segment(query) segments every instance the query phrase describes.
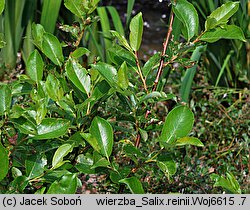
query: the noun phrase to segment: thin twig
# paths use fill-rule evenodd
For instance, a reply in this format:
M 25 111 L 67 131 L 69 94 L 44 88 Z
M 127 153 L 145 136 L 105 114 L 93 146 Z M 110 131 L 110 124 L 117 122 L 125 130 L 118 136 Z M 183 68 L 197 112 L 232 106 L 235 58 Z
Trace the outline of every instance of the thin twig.
M 157 88 L 158 83 L 163 70 L 164 64 L 164 59 L 168 45 L 171 35 L 173 29 L 172 27 L 173 25 L 174 15 L 173 11 L 171 11 L 170 20 L 169 28 L 167 34 L 165 42 L 163 44 L 163 50 L 161 54 L 161 58 L 159 67 L 157 73 L 156 79 L 155 79 L 152 91 L 155 91 Z
M 145 78 L 143 76 L 139 61 L 138 51 L 135 51 L 136 63 L 138 71 L 137 72 L 139 75 L 141 79 L 143 84 L 144 89 L 148 94 L 148 88 L 147 87 Z

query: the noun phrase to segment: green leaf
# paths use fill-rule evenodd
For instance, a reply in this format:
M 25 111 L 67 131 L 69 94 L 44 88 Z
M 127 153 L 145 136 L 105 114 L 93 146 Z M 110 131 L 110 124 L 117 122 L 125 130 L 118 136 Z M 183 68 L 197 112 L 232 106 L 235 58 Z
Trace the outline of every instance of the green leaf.
M 113 63 L 117 65 L 121 65 L 124 61 L 127 63 L 128 67 L 130 67 L 136 71 L 137 69 L 136 65 L 136 61 L 134 55 L 130 52 L 118 45 L 115 45 L 117 46 L 108 49 L 108 53 L 109 57 Z
M 77 174 L 66 174 L 68 175 L 64 175 L 58 182 L 57 180 L 53 182 L 48 190 L 47 194 L 74 194 L 76 192 L 77 186 Z
M 75 15 L 80 18 L 82 18 L 85 14 L 82 8 L 82 0 L 64 0 L 64 3 L 65 7 L 69 10 Z
M 9 111 L 11 104 L 12 97 L 11 96 L 11 91 L 8 85 L 0 85 L 0 116 L 3 115 L 4 115 L 4 113 Z
M 220 25 L 225 25 L 228 21 L 228 20 L 232 15 L 236 13 L 239 7 L 239 2 L 228 2 L 219 7 L 210 14 L 207 19 L 205 23 L 205 30 L 207 31 L 216 27 Z
M 43 120 L 40 125 L 37 126 L 37 135 L 31 138 L 38 140 L 49 139 L 57 138 L 65 134 L 68 130 L 70 126 L 70 121 L 65 119 L 55 118 L 47 118 Z
M 4 179 L 8 172 L 9 167 L 9 163 L 8 154 L 7 152 L 1 143 L 0 144 L 0 161 L 1 159 L 0 164 L 0 182 L 3 178 Z
M 62 145 L 56 150 L 56 152 L 54 154 L 52 161 L 52 168 L 55 169 L 59 167 L 63 164 L 64 164 L 63 159 L 64 157 L 68 155 L 68 153 L 72 152 L 72 151 L 74 147 L 74 145 L 68 144 L 67 143 Z
M 146 78 L 147 77 L 152 69 L 156 68 L 157 65 L 159 65 L 161 57 L 160 53 L 159 52 L 155 54 L 151 57 L 149 59 L 145 64 L 142 69 L 143 74 Z
M 87 48 L 81 47 L 78 48 L 73 52 L 72 53 L 70 56 L 76 59 L 81 57 L 86 54 L 89 54 L 90 52 Z
M 116 88 L 117 86 L 118 78 L 117 74 L 117 70 L 111 65 L 106 63 L 100 62 L 95 65 L 93 65 L 93 69 L 96 69 L 110 85 L 112 87 Z
M 126 62 L 124 62 L 121 66 L 118 71 L 118 84 L 121 88 L 125 90 L 126 89 L 127 89 L 129 85 L 128 72 Z
M 196 10 L 193 5 L 186 0 L 178 0 L 173 6 L 173 11 L 174 13 L 181 22 L 183 23 L 185 32 L 187 41 L 191 41 L 190 40 L 193 36 L 198 34 L 198 30 L 199 22 L 198 14 Z
M 42 48 L 43 53 L 56 65 L 61 66 L 64 61 L 63 53 L 62 52 L 62 48 L 60 43 L 58 39 L 53 35 L 49 33 L 44 33 L 43 37 Z
M 99 159 L 93 164 L 94 165 L 90 168 L 93 169 L 100 167 L 106 167 L 110 165 L 110 162 L 105 158 L 103 157 Z
M 36 135 L 37 131 L 36 129 L 36 125 L 32 122 L 31 121 L 24 118 L 25 117 L 21 117 L 17 119 L 13 119 L 11 120 L 16 128 L 19 129 L 20 132 L 24 134 L 27 134 Z
M 66 70 L 67 76 L 77 88 L 83 92 L 87 93 L 89 95 L 91 87 L 91 82 L 90 77 L 87 73 L 86 69 L 81 66 L 77 61 L 73 59 L 69 59 L 66 64 L 65 68 Z
M 89 174 L 94 174 L 95 172 L 95 171 L 92 167 L 94 163 L 93 156 L 89 153 L 85 153 L 87 154 L 82 154 L 78 155 L 78 157 L 76 159 L 76 164 L 77 162 L 76 166 L 75 166 L 78 171 L 82 173 Z
M 168 113 L 164 124 L 163 127 L 161 135 L 161 141 L 172 144 L 175 140 L 188 135 L 190 132 L 193 126 L 194 120 L 194 116 L 192 112 L 187 106 L 182 106 L 182 105 L 176 107 Z
M 129 37 L 130 43 L 131 48 L 135 51 L 138 51 L 140 47 L 142 39 L 143 31 L 143 23 L 142 14 L 141 12 L 136 15 L 136 16 L 132 18 L 129 28 L 130 28 L 130 33 Z
M 104 119 L 99 117 L 95 117 L 92 122 L 90 128 L 90 133 L 96 140 L 100 148 L 100 153 L 105 156 L 108 158 L 106 159 L 108 159 L 112 152 L 114 139 L 113 134 L 113 130 L 110 124 Z
M 232 173 L 227 172 L 226 175 L 227 175 L 225 179 L 224 177 L 213 173 L 213 174 L 210 175 L 210 178 L 214 181 L 215 181 L 214 187 L 221 187 L 225 189 L 231 193 L 236 194 L 241 194 L 241 191 L 240 186 L 238 182 L 235 178 Z
M 81 133 L 81 136 L 92 146 L 94 150 L 100 153 L 101 153 L 101 148 L 99 144 L 98 143 L 97 139 L 94 137 L 89 133 Z
M 30 55 L 27 61 L 27 64 L 26 71 L 29 77 L 37 83 L 41 80 L 42 80 L 43 75 L 43 71 L 44 63 L 42 58 L 40 54 L 37 50 L 34 50 Z
M 37 24 L 33 23 L 32 26 L 32 36 L 34 40 L 34 44 L 41 50 L 42 48 L 43 36 L 45 32 L 45 31 L 42 25 L 41 24 Z
M 157 161 L 157 165 L 168 177 L 174 175 L 176 173 L 177 169 L 175 161 L 174 161 L 171 159 L 164 161 Z
M 0 13 L 1 15 L 5 7 L 5 0 L 0 0 Z
M 179 139 L 175 142 L 175 145 L 179 146 L 188 145 L 192 145 L 200 147 L 203 147 L 204 145 L 198 138 L 192 137 L 183 137 Z
M 235 25 L 225 25 L 222 27 L 218 27 L 213 29 L 206 32 L 201 36 L 200 40 L 205 41 L 211 43 L 218 41 L 220 39 L 237 39 L 246 42 L 246 39 L 243 32 L 241 28 Z
M 37 154 L 39 155 L 31 156 L 30 156 L 25 160 L 26 174 L 28 178 L 28 179 L 32 179 L 39 176 L 44 173 L 45 167 L 47 164 L 47 159 L 45 155 L 43 155 Z
M 47 79 L 45 83 L 45 87 L 48 95 L 51 99 L 55 101 L 59 101 L 63 98 L 64 92 L 60 82 L 54 75 L 50 74 L 47 77 Z
M 128 51 L 133 52 L 133 50 L 128 43 L 126 39 L 123 35 L 121 35 L 116 31 L 111 30 L 110 33 L 111 31 L 112 36 L 116 37 L 120 45 L 121 45 L 127 49 Z
M 119 179 L 119 183 L 123 183 L 127 185 L 130 190 L 133 194 L 144 194 L 144 190 L 140 181 L 137 177 L 129 177 L 131 178 L 127 178 L 120 180 Z
M 176 97 L 174 94 L 167 94 L 164 92 L 163 92 L 154 91 L 150 93 L 145 95 L 140 98 L 140 103 L 147 101 L 151 99 L 156 99 L 156 101 L 164 101 L 172 99 Z
M 107 6 L 107 8 L 111 16 L 112 20 L 112 21 L 114 25 L 115 30 L 120 34 L 124 36 L 125 32 L 124 34 L 124 28 L 122 24 L 121 17 L 120 19 L 119 13 L 118 13 L 116 8 L 112 6 Z

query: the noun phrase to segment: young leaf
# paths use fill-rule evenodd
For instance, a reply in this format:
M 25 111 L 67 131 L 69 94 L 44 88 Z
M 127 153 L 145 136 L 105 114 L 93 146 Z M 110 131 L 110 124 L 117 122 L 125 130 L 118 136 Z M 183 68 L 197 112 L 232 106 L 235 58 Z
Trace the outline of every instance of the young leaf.
M 53 35 L 49 33 L 44 33 L 43 37 L 42 46 L 42 52 L 56 65 L 61 66 L 64 61 L 63 53 L 62 52 L 62 48 L 60 43 L 58 39 Z
M 95 117 L 92 122 L 90 128 L 90 133 L 96 140 L 100 148 L 100 153 L 108 158 L 111 154 L 112 152 L 114 139 L 113 138 L 113 130 L 110 124 L 104 119 L 99 117 Z
M 4 179 L 8 172 L 9 167 L 9 163 L 8 154 L 7 152 L 1 143 L 0 144 L 0 161 L 1 159 L 0 164 L 0 182 L 3 178 Z
M 27 66 L 26 71 L 29 77 L 37 83 L 41 80 L 42 80 L 43 75 L 43 71 L 44 63 L 42 58 L 40 54 L 37 50 L 34 50 L 30 55 L 27 62 Z
M 235 25 L 225 25 L 222 27 L 218 27 L 208 31 L 204 33 L 200 39 L 200 40 L 205 41 L 211 43 L 218 41 L 220 39 L 237 39 L 246 42 L 246 39 L 243 32 L 241 28 Z
M 164 123 L 161 135 L 161 140 L 164 142 L 172 144 L 176 139 L 183 137 L 189 134 L 193 126 L 194 120 L 194 116 L 192 112 L 187 106 L 182 106 L 182 105 L 176 107 L 168 113 L 168 114 Z
M 144 194 L 144 190 L 140 181 L 137 177 L 129 177 L 131 178 L 127 178 L 120 180 L 119 179 L 119 183 L 122 183 L 127 185 L 130 190 L 133 194 Z
M 222 6 L 218 8 L 209 15 L 205 23 L 205 30 L 207 31 L 216 27 L 220 25 L 225 25 L 228 21 L 228 20 L 232 15 L 236 13 L 239 7 L 239 2 L 228 2 L 222 5 Z
M 96 69 L 110 85 L 111 86 L 115 88 L 117 87 L 118 78 L 117 74 L 117 70 L 111 65 L 101 62 L 100 62 L 95 65 L 93 65 L 93 69 Z
M 25 164 L 26 170 L 26 174 L 28 178 L 28 179 L 32 179 L 39 176 L 44 173 L 45 168 L 44 168 L 47 164 L 47 159 L 45 155 L 44 155 L 39 154 L 35 156 L 32 156 L 26 159 Z
M 58 182 L 57 180 L 53 182 L 48 190 L 47 194 L 74 194 L 76 192 L 77 186 L 77 174 L 66 174 L 68 175 L 64 175 Z
M 138 51 L 140 47 L 142 39 L 143 29 L 143 24 L 142 13 L 140 12 L 134 17 L 133 18 L 130 23 L 130 36 L 129 34 L 130 45 L 134 51 Z
M 198 14 L 196 10 L 193 5 L 186 0 L 178 0 L 173 6 L 173 11 L 174 13 L 181 22 L 183 23 L 187 40 L 188 42 L 194 35 L 198 34 L 198 30 L 199 22 Z
M 63 135 L 68 131 L 70 124 L 70 122 L 69 121 L 65 119 L 55 118 L 45 118 L 37 127 L 37 135 L 31 138 L 38 140 L 41 140 L 57 138 Z
M 121 66 L 119 70 L 118 71 L 118 84 L 121 88 L 125 90 L 126 89 L 127 89 L 129 84 L 128 75 L 127 66 L 125 61 Z
M 175 142 L 175 145 L 179 146 L 188 145 L 192 145 L 200 147 L 203 147 L 204 145 L 198 138 L 192 137 L 183 137 L 179 139 Z
M 63 163 L 63 159 L 67 154 L 68 156 L 68 153 L 72 152 L 74 146 L 70 144 L 66 144 L 68 143 L 61 145 L 56 151 L 53 157 L 52 162 L 52 168 L 55 169 L 61 166 L 64 162 Z
M 11 96 L 11 91 L 8 85 L 0 85 L 0 117 L 2 114 L 3 116 L 6 111 L 8 112 L 10 108 L 11 104 L 12 97 Z
M 66 64 L 65 68 L 66 70 L 67 76 L 77 88 L 83 92 L 85 92 L 88 94 L 89 94 L 91 87 L 91 82 L 90 77 L 87 73 L 86 69 L 81 66 L 75 59 L 69 59 Z

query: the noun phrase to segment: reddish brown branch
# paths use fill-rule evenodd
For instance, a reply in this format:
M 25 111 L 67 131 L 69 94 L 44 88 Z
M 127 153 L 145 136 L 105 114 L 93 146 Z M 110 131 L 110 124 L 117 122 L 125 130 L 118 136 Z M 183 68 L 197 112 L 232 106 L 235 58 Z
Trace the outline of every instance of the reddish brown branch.
M 166 54 L 166 52 L 168 45 L 171 35 L 173 29 L 172 27 L 173 25 L 174 15 L 173 11 L 171 11 L 169 27 L 166 38 L 165 42 L 163 44 L 163 50 L 162 50 L 160 63 L 157 73 L 156 79 L 155 79 L 152 91 L 155 91 L 157 88 L 158 83 L 161 75 L 163 71 L 164 63 L 164 58 Z

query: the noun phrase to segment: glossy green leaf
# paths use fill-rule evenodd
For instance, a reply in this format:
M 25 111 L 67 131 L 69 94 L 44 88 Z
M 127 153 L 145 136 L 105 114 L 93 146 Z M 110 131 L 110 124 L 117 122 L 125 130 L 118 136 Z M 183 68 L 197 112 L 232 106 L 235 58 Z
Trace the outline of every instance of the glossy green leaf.
M 11 120 L 16 128 L 21 132 L 21 133 L 26 134 L 36 135 L 37 131 L 36 129 L 36 125 L 32 122 L 31 121 L 26 119 L 23 117 L 18 117 L 20 118 L 14 119 Z
M 91 135 L 95 138 L 100 148 L 100 153 L 108 158 L 111 155 L 113 147 L 114 139 L 113 134 L 113 130 L 110 124 L 104 119 L 99 117 L 95 117 L 92 122 L 90 127 L 90 131 Z
M 133 50 L 128 43 L 126 39 L 123 35 L 120 34 L 116 31 L 110 30 L 112 31 L 110 31 L 113 36 L 116 37 L 120 45 L 121 45 L 131 52 L 133 52 Z
M 155 67 L 156 68 L 157 65 L 159 65 L 161 57 L 160 53 L 159 52 L 155 54 L 151 57 L 149 59 L 145 64 L 142 69 L 143 74 L 146 78 L 149 74 L 151 70 L 152 71 Z
M 125 90 L 126 89 L 127 89 L 129 85 L 128 72 L 127 66 L 125 61 L 121 66 L 118 71 L 118 84 L 121 88 Z
M 121 65 L 124 61 L 126 62 L 128 67 L 130 68 L 130 67 L 136 71 L 137 69 L 136 65 L 136 61 L 134 55 L 130 52 L 118 45 L 116 45 L 116 46 L 109 49 L 108 52 L 109 57 L 112 62 L 117 65 Z
M 74 58 L 79 58 L 86 54 L 89 54 L 90 52 L 87 48 L 81 47 L 78 48 L 73 52 L 72 53 L 70 56 Z
M 117 87 L 118 78 L 117 74 L 117 70 L 111 65 L 106 63 L 100 62 L 95 65 L 93 65 L 93 68 L 97 70 L 98 70 L 98 71 L 102 76 L 110 85 L 112 87 Z
M 8 154 L 7 152 L 1 143 L 0 144 L 0 161 L 1 159 L 0 164 L 0 182 L 3 178 L 4 179 L 8 172 L 9 167 L 9 163 Z
M 164 123 L 161 135 L 161 141 L 172 144 L 175 140 L 188 135 L 192 129 L 194 121 L 194 116 L 192 112 L 187 106 L 182 106 L 182 105 L 176 107 L 168 113 Z
M 93 164 L 94 165 L 90 168 L 93 169 L 100 167 L 106 167 L 110 165 L 110 162 L 105 158 L 103 157 L 99 159 Z
M 81 17 L 85 14 L 82 8 L 82 0 L 64 0 L 64 4 L 67 9 L 69 10 L 75 15 L 80 18 L 83 18 Z
M 0 116 L 3 115 L 4 115 L 4 113 L 9 111 L 11 104 L 12 97 L 11 96 L 11 91 L 8 85 L 0 85 Z
M 89 94 L 91 87 L 91 82 L 90 77 L 87 73 L 86 69 L 81 66 L 75 59 L 69 59 L 66 64 L 65 68 L 66 70 L 67 76 L 78 89 L 85 93 Z
M 63 163 L 63 158 L 69 154 L 73 150 L 74 146 L 75 145 L 67 144 L 68 143 L 61 145 L 56 151 L 54 154 L 52 161 L 52 168 L 55 169 L 59 167 L 63 164 L 62 161 Z
M 127 185 L 131 192 L 131 193 L 136 194 L 144 194 L 144 190 L 140 181 L 137 177 L 129 177 L 131 178 L 126 178 L 119 181 L 119 183 L 122 183 Z
M 100 153 L 101 153 L 101 147 L 98 142 L 96 138 L 89 133 L 81 133 L 81 136 L 92 146 L 94 150 Z
M 44 63 L 42 58 L 40 54 L 37 50 L 34 50 L 30 55 L 27 61 L 26 71 L 29 77 L 37 83 L 38 83 L 38 81 L 42 80 L 43 74 Z
M 70 122 L 69 121 L 65 119 L 55 118 L 45 118 L 37 127 L 37 135 L 36 135 L 32 138 L 38 140 L 48 139 L 57 138 L 65 134 L 68 130 L 70 126 Z
M 142 14 L 141 12 L 136 15 L 136 16 L 132 18 L 129 28 L 130 28 L 130 32 L 129 36 L 130 44 L 131 48 L 135 51 L 138 51 L 140 47 L 142 39 L 143 31 L 143 23 Z
M 205 145 L 197 138 L 193 137 L 189 137 L 185 136 L 187 137 L 183 137 L 179 139 L 175 142 L 175 145 L 179 146 L 188 145 L 192 145 L 200 147 L 202 147 Z
M 207 31 L 216 27 L 220 25 L 225 25 L 228 21 L 228 20 L 232 15 L 236 13 L 239 7 L 239 2 L 228 2 L 219 7 L 215 10 L 208 16 L 206 21 L 205 24 L 205 30 Z
M 0 15 L 2 13 L 5 7 L 5 0 L 0 0 Z
M 76 157 L 76 162 L 77 164 L 75 166 L 78 171 L 85 174 L 94 174 L 95 172 L 95 171 L 92 167 L 94 163 L 93 156 L 89 153 L 85 153 L 87 154 L 82 154 L 78 155 L 77 159 Z
M 53 35 L 49 33 L 44 33 L 43 37 L 42 48 L 43 53 L 52 61 L 55 65 L 62 66 L 62 65 L 64 61 L 63 53 L 62 52 L 62 48 L 60 43 L 58 39 Z
M 43 36 L 45 32 L 45 31 L 42 25 L 41 24 L 37 24 L 33 23 L 32 26 L 32 35 L 35 45 L 41 50 L 42 48 Z
M 246 42 L 246 40 L 243 32 L 241 28 L 235 25 L 225 25 L 222 27 L 218 27 L 213 29 L 206 32 L 201 36 L 200 40 L 212 43 L 217 41 L 220 39 L 237 39 Z
M 45 83 L 45 87 L 48 95 L 51 99 L 55 101 L 59 101 L 63 98 L 64 92 L 60 82 L 57 77 L 56 78 L 53 74 L 49 74 L 47 77 L 47 79 Z
M 39 154 L 27 158 L 25 162 L 26 172 L 26 177 L 27 175 L 28 179 L 32 179 L 41 175 L 44 173 L 45 167 L 47 164 L 47 159 L 45 155 L 41 155 Z
M 47 194 L 74 194 L 76 192 L 77 186 L 77 174 L 66 174 L 68 175 L 64 175 L 58 182 L 57 180 L 53 182 L 48 190 Z
M 164 161 L 157 161 L 157 166 L 166 174 L 168 175 L 166 176 L 170 176 L 175 174 L 177 170 L 177 167 L 175 161 L 174 161 L 171 159 Z
M 147 101 L 151 99 L 151 100 L 153 99 L 157 101 L 164 101 L 172 99 L 176 97 L 174 94 L 167 94 L 164 92 L 162 92 L 154 91 L 150 93 L 145 95 L 140 98 L 140 103 Z
M 183 33 L 187 35 L 186 39 L 189 41 L 193 36 L 198 34 L 199 21 L 198 14 L 196 10 L 193 5 L 186 0 L 178 0 L 173 6 L 173 11 L 174 13 L 181 22 L 183 23 L 185 32 L 186 33 Z

